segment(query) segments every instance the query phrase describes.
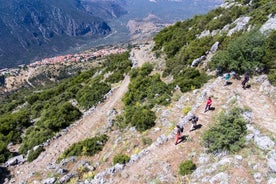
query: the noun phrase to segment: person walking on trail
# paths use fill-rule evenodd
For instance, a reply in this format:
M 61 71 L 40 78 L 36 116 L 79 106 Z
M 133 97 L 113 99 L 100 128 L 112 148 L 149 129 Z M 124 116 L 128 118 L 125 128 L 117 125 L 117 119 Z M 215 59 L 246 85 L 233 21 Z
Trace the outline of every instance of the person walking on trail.
M 230 74 L 231 73 L 226 73 L 225 76 L 225 81 L 224 86 L 228 85 L 229 84 Z
M 175 144 L 176 146 L 179 142 L 179 139 L 181 139 L 181 134 L 183 131 L 183 127 L 181 127 L 178 125 L 176 125 L 177 131 L 177 132 L 175 140 Z
M 198 121 L 198 117 L 194 115 L 188 120 L 191 121 L 192 125 L 191 126 L 190 131 L 192 131 L 196 129 L 197 121 Z
M 208 112 L 206 111 L 210 110 L 211 104 L 212 106 L 212 101 L 211 97 L 208 97 L 208 99 L 206 103 L 205 110 L 204 112 Z
M 242 88 L 245 89 L 246 89 L 246 84 L 249 80 L 249 74 L 247 71 L 244 76 L 244 80 L 242 82 Z

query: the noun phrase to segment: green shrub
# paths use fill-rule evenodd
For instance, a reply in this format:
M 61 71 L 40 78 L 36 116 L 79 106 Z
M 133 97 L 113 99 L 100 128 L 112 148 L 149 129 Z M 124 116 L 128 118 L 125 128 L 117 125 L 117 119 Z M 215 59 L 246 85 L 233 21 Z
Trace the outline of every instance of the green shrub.
M 124 77 L 123 73 L 120 72 L 122 71 L 116 71 L 112 73 L 106 80 L 106 82 L 112 83 L 116 83 L 124 79 Z
M 216 53 L 212 59 L 210 65 L 212 69 L 219 69 L 224 72 L 225 71 L 229 71 L 233 70 L 239 73 L 243 73 L 248 70 L 253 72 L 257 72 L 256 69 L 259 71 L 264 71 L 265 67 L 264 58 L 266 54 L 266 50 L 265 37 L 259 32 L 255 31 L 251 31 L 251 32 L 243 34 L 243 35 L 232 41 L 231 41 L 227 47 L 227 49 Z
M 144 145 L 148 145 L 152 144 L 152 139 L 148 137 L 142 137 L 142 142 Z
M 153 65 L 149 63 L 145 63 L 145 65 L 144 63 L 139 71 L 139 74 L 142 76 L 146 76 L 150 74 L 153 70 Z
M 155 74 L 151 76 L 142 76 L 138 74 L 136 77 L 131 79 L 131 84 L 129 85 L 129 89 L 127 93 L 125 94 L 123 98 L 123 102 L 127 105 L 133 105 L 137 103 L 138 102 L 145 105 L 152 107 L 156 104 L 167 105 L 170 101 L 170 97 L 171 91 L 165 83 L 160 79 L 160 75 L 159 74 Z
M 121 164 L 126 164 L 130 159 L 131 158 L 127 155 L 123 154 L 119 154 L 115 155 L 113 159 L 113 163 L 114 165 L 118 163 Z
M 108 136 L 106 135 L 100 135 L 102 136 L 98 136 L 91 138 L 85 140 L 77 143 L 75 143 L 62 154 L 62 158 L 64 158 L 72 156 L 92 156 L 96 154 L 102 150 L 105 144 L 108 140 Z
M 106 58 L 106 62 L 103 63 L 104 67 L 106 67 L 106 71 L 119 71 L 123 74 L 126 74 L 130 69 L 132 65 L 132 63 L 129 59 L 129 52 L 125 52 L 121 54 L 113 54 L 111 55 Z
M 241 115 L 242 109 L 236 107 L 232 109 L 227 113 L 223 113 L 225 112 L 220 113 L 216 120 L 217 121 L 214 126 L 213 126 L 208 130 L 204 132 L 203 137 L 204 144 L 206 148 L 208 148 L 209 153 L 210 152 L 215 153 L 223 151 L 231 151 L 229 152 L 234 153 L 236 152 L 243 147 L 244 142 L 244 138 L 246 134 L 246 123 L 242 117 Z
M 269 80 L 272 85 L 276 86 L 276 69 L 272 69 L 269 71 L 268 78 Z
M 77 92 L 79 93 L 76 94 L 76 98 L 79 104 L 86 109 L 88 109 L 95 105 L 99 102 L 103 100 L 104 95 L 111 89 L 110 85 L 107 84 L 103 82 L 94 81 L 88 85 L 87 85 Z
M 174 85 L 178 85 L 180 88 L 181 92 L 186 92 L 191 90 L 195 88 L 200 88 L 208 79 L 207 75 L 204 73 L 199 72 L 197 69 L 191 68 L 187 68 L 185 69 L 184 69 L 175 76 L 175 79 L 173 83 Z
M 183 162 L 182 162 L 179 167 L 179 174 L 183 176 L 186 175 L 190 174 L 196 169 L 196 165 L 191 161 L 193 160 L 187 160 Z
M 154 122 L 156 118 L 155 113 L 147 108 L 142 106 L 128 106 L 125 111 L 125 120 L 123 120 L 132 126 L 135 126 L 137 130 L 141 132 L 151 128 L 155 125 L 155 122 Z
M 40 146 L 35 150 L 31 150 L 29 153 L 27 160 L 28 162 L 32 162 L 34 160 L 39 156 L 41 152 L 45 151 L 46 150 L 42 147 Z
M 183 114 L 186 115 L 191 111 L 191 107 L 190 106 L 186 106 L 183 110 Z
M 5 135 L 4 137 L 0 132 L 0 163 L 4 163 L 8 158 L 11 154 L 10 153 L 8 149 L 7 148 L 8 142 L 1 141 L 3 140 L 1 139 L 5 139 Z
M 56 132 L 64 128 L 65 128 L 71 124 L 71 122 L 75 121 L 75 120 L 79 119 L 82 114 L 79 110 L 70 103 L 69 102 L 65 102 L 65 103 L 55 106 L 52 106 L 42 112 L 41 118 L 37 123 L 37 124 L 42 125 L 46 128 L 47 128 Z
M 43 143 L 44 142 L 48 139 L 52 137 L 54 134 L 54 132 L 52 130 L 41 127 L 39 128 L 34 126 L 30 126 L 26 131 L 25 135 L 24 135 L 22 143 L 19 150 L 20 153 L 26 154 L 29 149 L 30 151 L 33 147 Z

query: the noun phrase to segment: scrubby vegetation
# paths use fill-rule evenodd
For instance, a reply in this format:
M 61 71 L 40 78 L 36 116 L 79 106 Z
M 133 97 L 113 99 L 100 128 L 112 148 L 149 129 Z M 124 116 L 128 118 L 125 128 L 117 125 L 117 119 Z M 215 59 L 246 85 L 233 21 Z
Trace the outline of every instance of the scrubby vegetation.
M 275 46 L 275 31 L 266 36 L 255 30 L 248 33 L 238 32 L 229 36 L 225 33 L 210 36 L 198 37 L 203 31 L 221 30 L 225 25 L 234 26 L 233 21 L 242 16 L 251 16 L 250 23 L 246 26 L 253 25 L 259 28 L 268 18 L 268 16 L 275 13 L 276 2 L 267 0 L 259 1 L 252 1 L 250 5 L 248 5 L 249 1 L 245 0 L 238 0 L 237 2 L 248 6 L 233 6 L 227 9 L 220 7 L 211 11 L 205 15 L 196 16 L 191 19 L 179 22 L 160 31 L 154 38 L 155 44 L 154 51 L 158 51 L 162 50 L 167 56 L 166 67 L 163 76 L 174 75 L 174 84 L 178 84 L 183 92 L 190 88 L 187 86 L 183 87 L 183 78 L 189 79 L 189 75 L 182 77 L 191 64 L 193 60 L 205 54 L 216 41 L 220 42 L 219 50 L 213 58 L 209 66 L 212 70 L 217 69 L 221 72 L 224 72 L 234 70 L 239 73 L 244 73 L 245 71 L 249 71 L 254 74 L 259 73 L 268 73 L 270 81 L 275 84 L 275 77 Z M 207 80 L 203 73 L 198 71 L 195 88 L 199 87 Z M 189 80 L 187 83 L 192 84 Z
M 108 136 L 106 135 L 100 135 L 102 136 L 98 136 L 91 138 L 85 140 L 77 143 L 75 143 L 70 147 L 62 154 L 61 158 L 64 158 L 72 156 L 92 156 L 95 154 L 96 154 L 102 150 L 105 144 L 108 140 Z
M 27 161 L 30 162 L 36 159 L 40 154 L 42 152 L 45 150 L 43 147 L 39 147 L 35 150 L 31 150 L 28 155 Z
M 123 96 L 123 101 L 125 105 L 124 109 L 124 113 L 118 117 L 116 123 L 118 127 L 123 128 L 129 125 L 135 126 L 138 131 L 144 131 L 154 126 L 156 117 L 154 112 L 150 109 L 157 104 L 166 105 L 170 103 L 171 88 L 166 84 L 162 81 L 159 74 L 150 75 L 153 69 L 153 65 L 146 63 L 141 68 L 137 69 L 133 69 L 130 74 L 131 78 L 131 84 L 129 85 L 129 89 L 127 93 Z
M 232 109 L 228 112 L 221 112 L 215 121 L 217 122 L 210 128 L 210 129 L 205 132 L 204 131 L 203 137 L 204 145 L 208 150 L 210 152 L 215 153 L 223 151 L 228 151 L 232 153 L 236 152 L 243 147 L 243 145 L 245 141 L 245 136 L 247 132 L 246 127 L 246 123 L 241 114 L 243 110 L 237 107 Z
M 114 165 L 118 163 L 122 164 L 126 164 L 130 159 L 131 158 L 127 155 L 123 154 L 119 154 L 115 155 L 113 159 L 113 163 Z
M 267 65 L 268 61 L 265 60 L 266 50 L 267 48 L 265 43 L 266 39 L 264 35 L 257 31 L 252 31 L 242 35 L 236 39 L 230 42 L 226 49 L 218 52 L 216 54 L 212 59 L 211 66 L 212 69 L 219 69 L 224 72 L 228 71 L 235 71 L 239 73 L 242 73 L 248 70 L 252 73 L 261 72 L 266 70 L 269 66 Z
M 186 175 L 190 174 L 196 169 L 196 165 L 194 164 L 192 160 L 187 160 L 183 162 L 182 162 L 179 167 L 179 174 L 183 176 Z
M 112 82 L 121 80 L 121 77 L 111 81 L 103 77 L 106 73 L 111 71 L 118 72 L 125 75 L 130 69 L 131 63 L 128 59 L 130 53 L 126 52 L 121 54 L 109 56 L 101 63 L 86 71 L 79 72 L 74 76 L 63 80 L 58 83 L 52 83 L 44 86 L 40 86 L 35 89 L 23 89 L 8 96 L 0 99 L 1 103 L 0 110 L 1 115 L 0 120 L 0 161 L 1 163 L 13 156 L 7 149 L 8 143 L 13 142 L 11 143 L 22 144 L 18 152 L 25 154 L 35 146 L 42 144 L 43 142 L 52 137 L 58 132 L 68 126 L 73 122 L 81 117 L 81 110 L 89 108 L 104 100 L 104 95 L 110 91 Z M 31 160 L 38 156 L 40 152 L 31 152 L 30 158 Z

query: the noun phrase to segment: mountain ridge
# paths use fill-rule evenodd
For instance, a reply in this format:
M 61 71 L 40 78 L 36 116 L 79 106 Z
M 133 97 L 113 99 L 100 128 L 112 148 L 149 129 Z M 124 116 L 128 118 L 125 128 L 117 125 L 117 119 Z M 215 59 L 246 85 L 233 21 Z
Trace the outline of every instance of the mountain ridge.
M 86 11 L 80 1 L 75 0 L 71 0 L 65 4 L 63 1 L 48 1 L 47 3 L 42 1 L 33 1 L 25 0 L 19 2 L 17 1 L 1 2 L 1 19 L 0 21 L 2 32 L 0 36 L 2 41 L 1 46 L 1 67 L 7 67 L 14 66 L 13 62 L 17 64 L 27 63 L 28 58 L 34 60 L 34 55 L 38 56 L 37 58 L 45 57 L 51 53 L 57 53 L 68 49 L 72 45 L 77 45 L 85 42 L 85 39 L 101 37 L 105 36 L 111 32 L 111 29 L 103 19 Z

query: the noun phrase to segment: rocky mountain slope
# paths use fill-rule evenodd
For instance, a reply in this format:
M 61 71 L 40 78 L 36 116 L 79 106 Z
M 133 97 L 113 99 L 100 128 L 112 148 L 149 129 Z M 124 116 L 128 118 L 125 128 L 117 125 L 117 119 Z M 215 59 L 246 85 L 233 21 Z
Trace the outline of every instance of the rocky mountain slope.
M 117 112 L 121 111 L 121 97 L 126 91 L 130 80 L 127 76 L 119 85 L 114 87 L 113 91 L 103 104 L 100 104 L 97 108 L 87 112 L 84 117 L 58 136 L 50 141 L 45 151 L 34 161 L 13 167 L 13 177 L 10 183 L 28 183 L 32 181 L 36 183 L 53 183 L 57 182 L 66 183 L 70 181 L 74 183 L 268 183 L 272 184 L 275 180 L 273 176 L 275 159 L 275 136 L 276 130 L 275 121 L 276 113 L 275 88 L 270 85 L 265 76 L 260 76 L 250 80 L 251 88 L 245 90 L 241 88 L 241 81 L 231 79 L 232 84 L 224 87 L 224 79 L 220 77 L 209 81 L 203 88 L 187 93 L 175 92 L 172 104 L 167 107 L 156 107 L 155 111 L 158 115 L 156 126 L 152 129 L 143 133 L 139 133 L 135 129 L 131 128 L 122 132 L 112 127 L 112 120 Z M 250 109 L 249 113 L 243 114 L 247 121 L 248 132 L 246 146 L 238 153 L 234 155 L 225 153 L 215 155 L 206 153 L 201 141 L 201 137 L 204 131 L 214 125 L 214 117 L 220 112 L 226 110 L 234 106 Z M 110 138 L 103 151 L 91 158 L 85 157 L 66 159 L 59 164 L 55 162 L 62 152 L 70 145 L 83 139 L 106 132 Z M 145 45 L 139 49 L 133 49 L 133 60 L 137 61 L 137 66 L 141 66 L 145 62 L 160 63 L 160 59 L 155 58 L 150 51 L 153 45 Z M 178 175 L 180 161 L 191 159 L 196 163 L 197 168 L 192 175 L 184 177 Z M 118 164 L 112 167 L 112 156 L 122 151 L 130 155 L 132 159 L 125 165 Z M 183 124 L 185 139 L 182 143 L 174 146 L 175 124 Z M 96 174 L 94 179 L 74 180 L 82 167 L 87 167 Z M 201 128 L 189 133 L 190 125 L 187 120 L 188 115 L 192 113 L 199 117 Z M 213 104 L 215 110 L 204 113 L 206 96 L 213 96 Z M 140 142 L 143 137 L 149 137 L 153 142 L 147 146 Z M 185 107 L 191 107 L 191 110 L 187 116 L 182 112 Z M 58 179 L 54 176 L 58 175 L 64 176 Z
M 168 67 L 167 57 L 160 52 L 152 52 L 157 43 L 149 42 L 137 45 L 131 49 L 129 58 L 132 62 L 132 72 L 126 74 L 120 82 L 112 84 L 112 88 L 105 96 L 104 101 L 84 112 L 82 118 L 60 132 L 54 137 L 42 144 L 45 149 L 33 162 L 26 162 L 21 155 L 6 162 L 11 173 L 7 177 L 4 183 L 78 183 L 82 184 L 115 183 L 189 183 L 218 184 L 261 183 L 272 184 L 276 182 L 275 176 L 276 170 L 276 118 L 276 88 L 269 82 L 268 77 L 273 77 L 273 73 L 251 76 L 247 88 L 243 89 L 239 77 L 231 78 L 229 84 L 224 86 L 225 80 L 223 76 L 208 67 L 218 52 L 227 51 L 217 47 L 221 44 L 217 41 L 205 50 L 203 56 L 199 58 L 194 57 L 186 68 L 181 65 L 176 65 L 175 69 L 182 67 L 179 73 L 186 69 L 191 72 L 195 68 L 206 71 L 207 82 L 198 89 L 192 85 L 188 85 L 189 90 L 182 92 L 181 80 L 178 86 L 173 82 L 178 75 L 172 75 L 162 76 L 162 80 L 167 84 L 173 84 L 172 92 L 166 99 L 170 100 L 169 105 L 154 105 L 151 109 L 156 115 L 155 126 L 143 131 L 130 125 L 122 129 L 118 124 L 117 116 L 126 111 L 124 94 L 128 93 L 135 86 L 132 82 L 133 76 L 138 75 L 135 69 L 149 63 L 154 66 L 149 76 L 159 77 L 164 72 L 164 68 Z M 205 133 L 215 127 L 219 127 L 218 120 L 222 119 L 224 126 L 238 125 L 241 120 L 245 123 L 246 130 L 244 138 L 244 144 L 239 145 L 241 149 L 235 151 L 216 151 L 212 152 L 204 140 Z M 249 20 L 247 16 L 237 17 L 229 24 L 221 26 L 216 15 L 210 23 L 216 23 L 223 29 L 198 31 L 195 40 L 202 41 L 201 38 L 210 38 L 211 34 L 214 38 L 222 32 L 230 37 L 224 37 L 224 41 L 238 33 L 247 32 L 249 25 Z M 82 150 L 82 156 L 72 156 L 64 159 L 60 157 L 65 150 L 72 145 L 88 138 L 104 134 L 108 135 L 109 139 L 101 151 L 92 156 L 87 156 L 85 146 Z M 181 163 L 190 159 L 196 166 L 195 170 L 190 174 L 182 176 L 179 171 Z M 229 112 L 234 107 L 242 108 L 241 117 L 233 118 L 230 125 L 227 119 L 221 118 L 221 114 Z M 264 33 L 268 30 L 275 30 L 275 14 L 266 16 L 267 20 L 259 29 Z M 124 164 L 114 164 L 114 157 L 119 154 L 129 155 L 130 159 Z M 175 145 L 176 125 L 183 126 L 182 140 L 179 144 Z M 189 132 L 191 123 L 188 121 L 192 114 L 199 117 L 197 129 Z M 213 98 L 212 110 L 204 112 L 206 101 L 209 96 Z M 229 132 L 225 126 L 222 131 L 234 137 L 240 133 L 241 129 L 236 129 L 236 132 Z M 146 97 L 140 101 L 136 101 L 135 106 L 141 106 Z M 216 134 L 211 134 L 219 141 L 224 139 Z M 252 72 L 257 75 L 258 70 L 253 67 Z M 172 64 L 179 62 L 178 58 L 174 58 Z M 179 28 L 182 23 L 177 23 L 174 27 Z M 157 97 L 161 95 L 157 91 L 153 96 Z M 229 143 L 226 139 L 226 144 L 232 146 L 235 142 Z M 270 63 L 276 62 L 270 54 L 271 58 Z M 163 33 L 168 30 L 175 34 L 171 29 L 166 29 Z M 195 26 L 186 30 L 196 29 Z M 224 7 L 230 6 L 227 2 Z M 96 144 L 103 145 L 102 141 Z M 111 74 L 106 72 L 105 76 Z M 179 57 L 182 53 L 177 53 Z M 187 78 L 182 78 L 186 82 Z M 159 84 L 154 84 L 160 88 Z M 213 25 L 209 24 L 211 29 Z

